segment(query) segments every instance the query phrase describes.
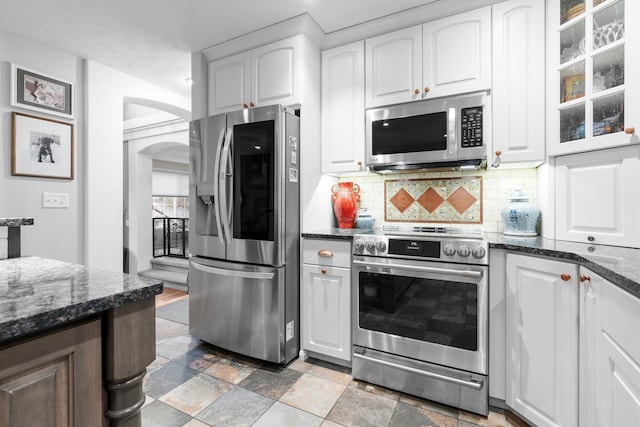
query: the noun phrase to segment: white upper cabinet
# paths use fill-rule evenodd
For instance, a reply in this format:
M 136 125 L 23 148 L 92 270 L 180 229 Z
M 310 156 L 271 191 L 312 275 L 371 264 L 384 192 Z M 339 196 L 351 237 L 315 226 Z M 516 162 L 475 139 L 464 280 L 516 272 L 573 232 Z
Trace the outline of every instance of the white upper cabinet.
M 365 41 L 366 53 L 366 108 L 404 102 L 421 99 L 422 73 L 422 26 L 416 26 L 370 38 Z
M 632 144 L 640 142 L 640 57 L 640 29 L 636 24 L 640 15 L 640 2 L 633 0 L 549 0 L 548 5 L 548 52 L 549 72 L 547 90 L 548 108 L 547 151 L 550 156 Z
M 327 50 L 322 52 L 322 173 L 338 173 L 364 170 L 365 144 L 365 79 L 364 64 L 365 60 L 364 41 L 360 41 L 351 44 Z
M 488 163 L 494 167 L 512 164 L 538 164 L 545 160 L 545 91 L 545 11 L 544 2 L 537 0 L 510 0 L 502 3 L 495 4 L 492 9 L 493 18 L 492 43 L 493 60 L 492 73 L 493 135 Z
M 422 86 L 423 97 L 437 97 L 483 90 L 491 89 L 491 6 L 479 9 L 430 22 L 423 25 L 423 48 L 422 69 L 423 77 Z
M 371 38 L 366 40 L 366 104 L 367 108 L 489 89 L 491 85 L 491 6 L 475 10 Z
M 301 36 L 296 36 L 286 39 L 215 61 L 209 62 L 209 100 L 208 111 L 210 115 L 245 108 L 276 104 L 291 105 L 300 103 L 300 80 Z
M 247 51 L 209 63 L 209 101 L 208 112 L 212 114 L 240 109 L 250 98 L 250 73 L 251 53 Z
M 556 239 L 563 240 L 640 248 L 640 200 L 637 195 L 640 178 L 640 145 L 556 157 L 555 193 Z
M 252 85 L 251 90 L 251 101 L 257 106 L 277 104 L 290 105 L 299 103 L 300 81 L 300 60 L 301 56 L 300 49 L 300 36 L 295 36 L 284 40 L 251 50 Z

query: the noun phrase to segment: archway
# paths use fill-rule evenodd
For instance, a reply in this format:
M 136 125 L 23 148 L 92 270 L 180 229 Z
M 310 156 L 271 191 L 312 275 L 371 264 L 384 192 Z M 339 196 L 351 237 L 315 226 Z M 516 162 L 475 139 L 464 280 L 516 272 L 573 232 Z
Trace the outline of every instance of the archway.
M 138 117 L 130 118 L 125 122 L 124 143 L 123 155 L 125 164 L 123 182 L 123 242 L 125 262 L 123 267 L 130 273 L 135 274 L 150 267 L 150 260 L 153 256 L 153 224 L 151 204 L 152 199 L 153 171 L 153 161 L 162 151 L 181 149 L 186 153 L 183 157 L 182 163 L 188 162 L 188 122 L 164 111 L 156 110 L 156 113 Z

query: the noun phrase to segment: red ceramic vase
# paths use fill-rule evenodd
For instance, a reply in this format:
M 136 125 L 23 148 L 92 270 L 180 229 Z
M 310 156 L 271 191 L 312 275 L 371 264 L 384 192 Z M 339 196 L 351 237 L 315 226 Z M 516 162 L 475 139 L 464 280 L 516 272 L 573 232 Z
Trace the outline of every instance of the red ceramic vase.
M 359 193 L 360 189 L 358 185 L 351 182 L 341 182 L 332 187 L 332 201 L 334 204 L 334 211 L 338 224 L 338 228 L 353 228 L 357 210 L 357 206 L 360 199 Z

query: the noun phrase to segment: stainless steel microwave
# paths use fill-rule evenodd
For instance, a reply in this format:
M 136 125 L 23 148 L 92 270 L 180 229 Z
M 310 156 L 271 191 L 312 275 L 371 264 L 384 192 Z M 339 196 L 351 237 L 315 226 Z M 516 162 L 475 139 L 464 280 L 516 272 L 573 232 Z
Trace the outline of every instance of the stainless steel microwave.
M 377 172 L 438 168 L 478 168 L 486 165 L 490 120 L 490 96 L 483 92 L 394 105 L 366 110 L 366 161 L 370 170 Z

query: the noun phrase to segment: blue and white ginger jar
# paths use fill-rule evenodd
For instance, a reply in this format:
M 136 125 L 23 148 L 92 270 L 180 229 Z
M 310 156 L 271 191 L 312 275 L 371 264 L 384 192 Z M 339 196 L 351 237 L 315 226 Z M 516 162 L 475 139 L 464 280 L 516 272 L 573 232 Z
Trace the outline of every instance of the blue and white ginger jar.
M 372 229 L 374 224 L 375 220 L 368 212 L 366 208 L 361 208 L 358 212 L 356 219 L 355 218 L 356 227 L 362 229 Z
M 511 202 L 504 207 L 501 211 L 501 215 L 503 223 L 503 234 L 507 235 L 522 236 L 537 236 L 536 228 L 540 217 L 540 210 L 534 204 L 530 202 L 526 194 L 520 189 L 515 189 L 511 195 Z

